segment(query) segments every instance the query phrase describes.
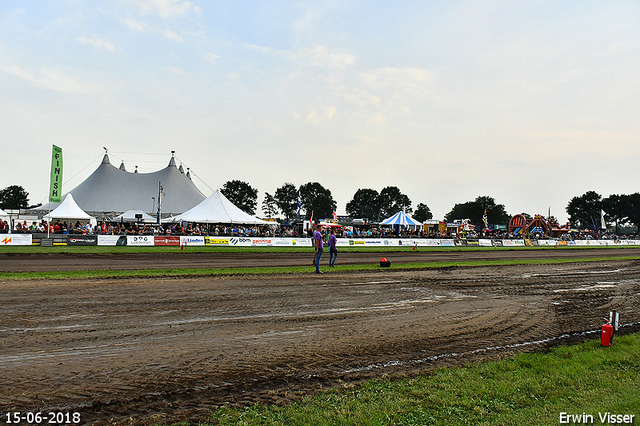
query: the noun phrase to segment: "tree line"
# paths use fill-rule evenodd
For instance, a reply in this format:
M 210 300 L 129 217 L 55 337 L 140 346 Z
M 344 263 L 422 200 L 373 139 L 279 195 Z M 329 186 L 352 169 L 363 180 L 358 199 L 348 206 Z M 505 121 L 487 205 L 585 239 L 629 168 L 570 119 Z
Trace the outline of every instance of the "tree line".
M 599 230 L 601 214 L 608 223 L 614 223 L 616 233 L 619 226 L 629 224 L 640 228 L 640 193 L 626 194 L 614 194 L 604 198 L 595 191 L 589 191 L 582 195 L 574 197 L 570 200 L 566 208 L 570 222 L 574 228 Z M 330 218 L 336 210 L 337 204 L 329 190 L 317 182 L 309 182 L 298 187 L 287 181 L 272 194 L 266 192 L 261 207 L 264 217 L 272 218 L 281 215 L 288 221 L 299 216 L 309 221 L 313 213 L 313 219 Z M 378 222 L 402 210 L 421 222 L 434 218 L 426 203 L 419 203 L 413 211 L 411 199 L 396 186 L 388 186 L 379 191 L 369 188 L 358 189 L 346 206 L 346 213 L 355 218 L 366 218 L 373 222 Z M 485 215 L 488 223 L 508 225 L 510 217 L 503 204 L 499 204 L 490 196 L 478 196 L 475 200 L 457 204 L 444 217 L 444 221 L 451 222 L 457 219 L 469 219 L 472 224 L 481 224 Z M 231 202 L 250 215 L 256 215 L 258 191 L 245 181 L 231 180 L 226 182 L 220 190 Z M 0 190 L 0 209 L 30 209 L 41 205 L 29 205 L 28 192 L 20 185 L 12 185 Z

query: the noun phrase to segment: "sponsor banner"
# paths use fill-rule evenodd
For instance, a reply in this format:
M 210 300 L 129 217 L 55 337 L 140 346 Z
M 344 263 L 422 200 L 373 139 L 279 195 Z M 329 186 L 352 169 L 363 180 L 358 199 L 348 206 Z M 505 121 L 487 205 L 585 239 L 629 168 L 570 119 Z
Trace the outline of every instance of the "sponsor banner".
M 180 236 L 180 245 L 183 246 L 204 246 L 205 244 L 205 237 L 203 236 Z
M 479 245 L 479 241 L 474 239 L 467 239 L 467 245 L 470 246 L 477 246 Z
M 567 245 L 576 245 L 575 242 L 576 241 L 567 241 Z
M 86 246 L 97 245 L 97 235 L 67 235 L 67 245 L 79 245 Z
M 525 244 L 524 240 L 515 240 L 515 244 L 516 246 L 520 246 L 524 247 L 525 245 Z
M 154 236 L 153 238 L 153 242 L 155 246 L 179 246 L 180 244 L 180 237 L 178 236 Z
M 505 247 L 514 247 L 516 245 L 515 242 L 517 240 L 502 240 L 502 245 Z
M 229 239 L 229 245 L 236 246 L 251 246 L 251 238 L 243 237 L 232 237 L 230 238 Z
M 222 246 L 226 246 L 230 245 L 230 238 L 208 236 L 205 237 L 205 245 Z M 179 237 L 178 240 L 178 244 L 176 245 L 179 245 Z
M 478 240 L 478 244 L 479 246 L 488 247 L 492 247 L 493 245 L 491 240 L 489 239 L 480 239 Z
M 313 247 L 312 241 L 310 238 L 294 239 L 296 238 L 292 239 L 292 245 L 296 246 Z
M 126 246 L 155 246 L 154 240 L 154 236 L 150 235 L 133 235 L 135 236 L 128 235 L 126 239 Z
M 455 239 L 454 242 L 455 246 L 465 246 L 467 245 L 467 241 L 465 240 L 461 240 Z
M 418 245 L 421 246 L 428 246 L 432 247 L 436 246 L 440 246 L 440 240 L 438 239 L 420 239 L 422 240 L 418 240 Z
M 272 239 L 270 238 L 251 238 L 251 246 L 272 246 Z
M 401 246 L 413 246 L 417 245 L 415 240 L 399 239 L 398 241 L 398 245 Z
M 503 241 L 501 240 L 492 240 L 492 245 L 493 243 L 494 247 L 502 247 L 503 245 Z
M 97 245 L 102 246 L 126 246 L 127 237 L 123 235 L 98 235 Z
M 6 245 L 4 246 L 11 245 L 32 245 L 32 234 L 0 234 L 0 245 Z
M 451 239 L 444 239 L 440 241 L 440 246 L 448 247 L 452 247 L 455 246 L 455 240 Z

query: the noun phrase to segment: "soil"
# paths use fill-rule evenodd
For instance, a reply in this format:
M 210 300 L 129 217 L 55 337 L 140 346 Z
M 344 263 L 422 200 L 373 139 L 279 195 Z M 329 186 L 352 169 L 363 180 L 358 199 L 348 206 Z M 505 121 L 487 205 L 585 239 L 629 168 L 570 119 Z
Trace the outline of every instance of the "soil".
M 212 276 L 188 278 L 0 281 L 0 414 L 4 423 L 8 411 L 80 413 L 82 424 L 149 424 L 181 421 L 204 422 L 212 409 L 226 404 L 244 405 L 256 402 L 287 404 L 326 388 L 351 385 L 370 378 L 414 376 L 444 365 L 457 365 L 599 337 L 599 331 L 609 311 L 621 312 L 621 333 L 640 330 L 640 261 L 622 260 L 547 265 L 449 268 L 407 271 L 384 268 L 370 272 L 342 273 L 328 268 L 323 257 L 324 275 L 300 274 L 260 276 Z M 50 270 L 56 267 L 73 269 L 148 268 L 150 264 L 193 266 L 203 263 L 228 264 L 280 264 L 285 258 L 268 254 L 178 254 L 170 255 L 92 256 L 28 255 L 0 256 L 0 270 Z M 561 250 L 421 253 L 431 259 L 446 256 L 548 256 Z M 399 259 L 423 257 L 419 253 L 341 253 L 338 262 L 363 262 L 353 259 L 364 255 L 371 261 L 384 255 L 398 264 Z M 563 257 L 634 255 L 633 249 L 615 250 L 575 250 Z M 311 255 L 289 253 L 290 263 L 310 264 Z

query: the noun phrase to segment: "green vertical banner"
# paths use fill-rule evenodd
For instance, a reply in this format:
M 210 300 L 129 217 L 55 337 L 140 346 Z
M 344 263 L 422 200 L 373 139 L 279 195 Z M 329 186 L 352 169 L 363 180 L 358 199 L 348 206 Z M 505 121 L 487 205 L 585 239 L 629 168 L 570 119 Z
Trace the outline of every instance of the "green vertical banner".
M 61 202 L 62 180 L 62 171 L 63 167 L 62 148 L 53 145 L 52 154 L 51 170 L 50 185 L 49 198 L 49 202 Z

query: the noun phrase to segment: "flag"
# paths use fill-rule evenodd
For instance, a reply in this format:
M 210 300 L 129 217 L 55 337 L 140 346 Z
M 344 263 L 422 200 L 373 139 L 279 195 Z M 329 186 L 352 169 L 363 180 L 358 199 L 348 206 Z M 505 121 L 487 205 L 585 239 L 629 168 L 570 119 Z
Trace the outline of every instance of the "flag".
M 334 221 L 337 220 L 337 216 L 336 212 L 333 212 L 333 219 Z
M 606 223 L 604 218 L 605 214 L 605 213 L 602 209 L 601 211 L 601 229 L 606 231 Z
M 310 223 L 313 224 L 313 216 L 314 212 L 313 209 L 311 215 L 310 219 Z
M 483 220 L 485 227 L 485 228 L 489 228 L 488 223 L 487 212 L 485 208 L 484 212 L 482 220 Z
M 62 148 L 53 145 L 52 151 L 51 172 L 50 179 L 49 202 L 61 203 L 62 181 L 62 171 L 63 167 Z
M 299 190 L 298 192 L 297 209 L 297 218 L 300 218 L 301 212 L 301 194 Z

